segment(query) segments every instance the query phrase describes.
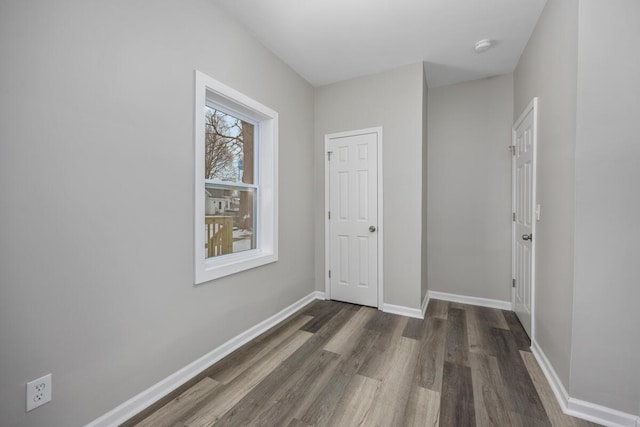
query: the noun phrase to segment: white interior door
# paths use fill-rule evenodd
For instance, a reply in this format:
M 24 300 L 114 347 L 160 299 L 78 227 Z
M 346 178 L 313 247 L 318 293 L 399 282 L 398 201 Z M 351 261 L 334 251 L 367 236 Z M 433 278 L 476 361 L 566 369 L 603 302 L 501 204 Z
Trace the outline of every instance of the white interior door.
M 527 333 L 532 337 L 534 306 L 535 250 L 536 194 L 536 152 L 537 98 L 535 98 L 515 124 L 513 130 L 513 204 L 514 220 L 513 233 L 514 281 L 513 308 Z
M 378 307 L 378 161 L 378 147 L 380 131 L 367 131 L 328 135 L 325 140 L 328 166 L 328 193 L 326 199 L 328 203 L 327 222 L 328 236 L 329 298 L 357 304 Z

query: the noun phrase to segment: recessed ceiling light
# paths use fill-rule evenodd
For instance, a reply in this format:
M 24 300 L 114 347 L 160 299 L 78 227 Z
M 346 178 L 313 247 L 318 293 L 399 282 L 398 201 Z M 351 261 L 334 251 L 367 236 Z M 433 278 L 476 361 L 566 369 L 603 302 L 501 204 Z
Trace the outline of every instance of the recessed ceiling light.
M 474 48 L 476 53 L 481 53 L 486 51 L 492 47 L 493 43 L 490 39 L 484 39 L 477 42 L 476 43 Z

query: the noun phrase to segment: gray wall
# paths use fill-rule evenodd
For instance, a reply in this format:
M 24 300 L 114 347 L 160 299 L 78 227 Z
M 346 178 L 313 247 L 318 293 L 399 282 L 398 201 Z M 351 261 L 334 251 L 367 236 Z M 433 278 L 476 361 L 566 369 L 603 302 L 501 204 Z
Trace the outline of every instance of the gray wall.
M 511 301 L 511 156 L 507 147 L 511 144 L 511 130 L 513 115 L 513 76 L 510 74 L 491 78 L 430 89 L 428 107 L 428 254 L 428 276 L 429 290 L 469 296 Z
M 427 204 L 428 200 L 428 88 L 426 78 L 426 71 L 424 63 L 423 66 L 423 83 L 422 106 L 422 236 L 421 249 L 422 253 L 421 262 L 421 291 L 420 298 L 423 302 L 428 292 L 428 260 L 427 256 L 428 248 L 428 242 L 427 238 L 428 224 Z
M 0 426 L 72 426 L 87 423 L 240 333 L 314 290 L 313 89 L 208 1 L 58 1 L 0 1 L 0 195 Z M 193 105 L 194 69 L 199 69 L 280 112 L 280 262 L 195 287 L 193 283 Z M 53 372 L 53 402 L 25 414 L 25 381 Z
M 640 237 L 640 231 L 635 224 L 640 202 L 637 196 L 638 168 L 638 100 L 640 93 L 637 77 L 640 73 L 640 56 L 635 45 L 640 36 L 636 20 L 640 13 L 640 4 L 631 0 L 604 2 L 593 0 L 569 1 L 549 0 L 515 71 L 515 118 L 533 96 L 540 96 L 538 199 L 542 206 L 542 218 L 538 225 L 536 338 L 571 397 L 640 415 L 640 371 L 637 364 L 640 351 L 640 315 L 637 309 L 640 291 L 637 285 L 637 260 L 640 255 L 635 244 Z
M 538 154 L 538 202 L 541 206 L 541 219 L 537 226 L 536 277 L 536 338 L 564 385 L 568 390 L 571 350 L 573 291 L 574 205 L 574 165 L 578 23 L 577 16 L 578 0 L 548 0 L 537 25 L 522 55 L 514 73 L 514 121 L 518 118 L 534 96 L 539 97 Z
M 378 74 L 350 80 L 318 88 L 315 92 L 315 157 L 316 207 L 316 288 L 321 291 L 325 288 L 324 254 L 324 134 L 379 126 L 383 126 L 384 270 L 384 302 L 414 308 L 420 308 L 421 279 L 422 167 L 422 113 L 423 71 L 422 62 Z
M 640 39 L 640 2 L 632 0 L 618 0 L 603 2 L 595 0 L 581 0 L 579 11 L 579 39 L 577 111 L 577 138 L 575 160 L 576 199 L 575 250 L 575 277 L 571 379 L 571 396 L 640 415 L 640 322 L 638 272 L 640 229 L 638 225 L 640 170 L 640 122 L 638 118 L 640 114 L 640 51 L 637 44 Z

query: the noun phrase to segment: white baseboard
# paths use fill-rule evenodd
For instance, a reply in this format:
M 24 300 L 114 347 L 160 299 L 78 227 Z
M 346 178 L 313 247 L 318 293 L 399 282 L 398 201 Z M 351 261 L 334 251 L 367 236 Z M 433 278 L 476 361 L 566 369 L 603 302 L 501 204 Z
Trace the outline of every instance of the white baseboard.
M 435 299 L 466 304 L 481 306 L 505 310 L 512 310 L 512 303 L 508 301 L 499 300 L 483 298 L 466 296 L 434 291 L 428 291 L 428 297 L 431 299 Z
M 567 404 L 568 408 L 565 414 L 580 418 L 610 427 L 635 427 L 640 426 L 640 417 L 600 405 L 593 403 L 570 397 Z
M 567 403 L 569 396 L 566 390 L 546 356 L 539 346 L 536 340 L 532 340 L 531 345 L 531 351 L 541 368 L 541 369 L 550 385 L 553 392 L 563 412 L 566 413 L 567 409 Z
M 428 304 L 430 297 L 428 291 L 424 298 L 421 305 L 422 318 L 424 319 L 426 314 L 426 309 L 427 311 Z
M 557 400 L 563 412 L 568 415 L 610 427 L 640 427 L 640 417 L 600 405 L 593 403 L 570 397 L 549 361 L 537 342 L 533 340 L 531 347 L 532 352 L 543 372 L 552 389 Z
M 424 318 L 421 309 L 413 308 L 402 306 L 384 303 L 380 309 L 384 312 L 410 317 L 422 319 Z
M 85 427 L 109 427 L 119 425 L 153 404 L 215 363 L 238 348 L 282 321 L 312 301 L 318 299 L 325 299 L 325 292 L 315 291 L 290 305 L 274 315 L 234 337 L 200 358 L 174 373 L 93 421 Z

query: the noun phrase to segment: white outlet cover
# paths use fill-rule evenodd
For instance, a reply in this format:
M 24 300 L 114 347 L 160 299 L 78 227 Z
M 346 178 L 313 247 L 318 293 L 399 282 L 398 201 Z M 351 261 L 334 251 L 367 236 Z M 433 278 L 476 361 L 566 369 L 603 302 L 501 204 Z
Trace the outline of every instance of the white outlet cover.
M 52 377 L 50 373 L 44 376 L 35 380 L 31 381 L 26 384 L 26 411 L 28 412 L 51 401 L 52 397 Z

